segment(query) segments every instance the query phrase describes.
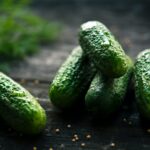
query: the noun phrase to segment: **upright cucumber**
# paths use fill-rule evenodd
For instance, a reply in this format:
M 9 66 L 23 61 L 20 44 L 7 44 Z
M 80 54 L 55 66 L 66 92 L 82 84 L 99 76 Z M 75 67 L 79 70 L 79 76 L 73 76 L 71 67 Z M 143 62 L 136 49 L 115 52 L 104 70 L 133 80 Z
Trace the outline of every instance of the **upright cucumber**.
M 130 81 L 133 68 L 133 64 L 130 58 L 129 57 L 128 65 L 128 69 L 124 76 L 123 76 L 119 78 L 111 79 L 106 77 L 100 73 L 97 73 L 91 84 L 91 85 L 86 95 L 85 99 L 85 103 L 88 110 L 94 114 L 98 114 L 101 116 L 99 117 L 105 118 L 109 117 L 120 108 L 121 104 L 122 104 L 125 97 L 128 86 L 129 81 Z
M 0 72 L 0 116 L 13 128 L 18 131 L 22 133 L 29 134 L 35 134 L 39 133 L 44 129 L 46 122 L 46 115 L 44 110 L 43 109 L 34 97 L 26 90 L 17 83 L 4 74 Z
M 49 94 L 51 100 L 54 105 L 59 108 L 63 110 L 67 110 L 73 108 L 80 101 L 84 102 L 84 98 L 87 91 L 94 76 L 96 72 L 95 67 L 94 69 L 93 64 L 90 63 L 88 58 L 83 53 L 81 48 L 80 47 L 76 47 L 78 48 L 75 48 L 67 59 L 61 67 L 55 77 L 50 87 Z
M 141 116 L 142 116 L 147 119 L 150 120 L 150 49 L 147 49 L 139 54 L 136 60 L 135 64 L 134 73 L 135 87 L 135 91 L 137 103 Z
M 82 48 L 84 52 L 88 55 L 91 60 L 95 65 L 95 67 L 99 70 L 106 76 L 110 77 L 111 78 L 119 77 L 125 74 L 127 70 L 128 66 L 128 62 L 127 61 L 126 56 L 121 46 L 116 40 L 112 34 L 105 25 L 97 21 L 89 21 L 89 22 L 82 24 L 81 27 L 79 34 L 79 41 Z

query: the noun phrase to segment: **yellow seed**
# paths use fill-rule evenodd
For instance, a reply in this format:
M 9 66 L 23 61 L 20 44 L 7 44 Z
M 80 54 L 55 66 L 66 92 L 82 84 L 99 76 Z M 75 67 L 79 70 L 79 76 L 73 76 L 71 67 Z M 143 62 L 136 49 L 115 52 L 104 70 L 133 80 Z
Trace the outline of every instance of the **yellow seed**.
M 77 140 L 74 138 L 73 137 L 72 142 L 75 142 Z
M 75 140 L 78 141 L 80 139 L 77 137 L 75 137 Z
M 87 139 L 91 139 L 91 135 L 89 134 L 87 135 L 86 136 Z
M 71 125 L 69 124 L 68 123 L 67 128 L 71 128 Z
M 49 148 L 49 150 L 53 150 L 53 148 Z
M 116 146 L 115 143 L 111 143 L 110 145 L 111 147 L 115 147 Z
M 150 129 L 147 129 L 147 132 L 150 133 Z
M 78 135 L 76 134 L 74 134 L 74 137 L 78 137 Z
M 54 132 L 59 133 L 60 131 L 60 129 L 58 128 L 54 130 L 56 131 Z
M 85 143 L 81 143 L 81 147 L 85 147 Z

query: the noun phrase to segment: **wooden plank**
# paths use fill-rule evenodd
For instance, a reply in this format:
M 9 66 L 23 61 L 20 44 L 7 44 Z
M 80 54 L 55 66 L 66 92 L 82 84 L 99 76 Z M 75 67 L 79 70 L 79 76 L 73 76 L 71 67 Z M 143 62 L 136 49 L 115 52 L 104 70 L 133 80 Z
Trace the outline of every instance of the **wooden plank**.
M 28 80 L 36 79 L 44 81 L 51 81 L 54 76 L 56 72 L 60 66 L 69 54 L 71 49 L 74 47 L 72 46 L 67 45 L 67 46 L 56 47 L 44 48 L 37 54 L 32 57 L 30 57 L 26 58 L 23 62 L 17 63 L 13 65 L 10 73 L 11 77 L 21 79 L 30 79 Z
M 29 137 L 20 135 L 12 130 L 1 120 L 0 125 L 0 150 L 32 150 L 35 145 L 38 150 L 48 150 L 51 146 L 55 150 L 63 149 L 66 150 L 80 150 L 84 149 L 89 150 L 146 150 L 150 150 L 150 143 L 149 145 L 150 136 L 145 127 L 142 126 L 135 106 L 130 103 L 131 108 L 124 107 L 113 120 L 107 123 L 98 119 L 94 122 L 91 115 L 85 112 L 74 112 L 74 114 L 64 115 L 53 108 L 48 97 L 48 91 L 49 85 L 60 66 L 69 54 L 74 46 L 78 44 L 77 35 L 80 24 L 88 20 L 99 20 L 105 23 L 113 32 L 122 44 L 127 53 L 133 58 L 143 49 L 150 47 L 150 27 L 149 29 L 150 22 L 144 13 L 134 9 L 130 9 L 127 11 L 123 11 L 113 10 L 109 8 L 104 8 L 99 6 L 91 7 L 87 6 L 75 7 L 56 6 L 58 7 L 52 7 L 48 10 L 39 10 L 41 15 L 50 20 L 56 20 L 62 22 L 64 25 L 64 29 L 61 34 L 59 40 L 54 44 L 48 47 L 42 47 L 42 51 L 32 57 L 28 57 L 25 61 L 19 63 L 17 62 L 13 67 L 9 75 L 18 81 L 22 80 L 23 85 L 34 95 L 39 98 L 39 101 L 46 111 L 48 120 L 47 126 L 43 133 L 36 137 Z M 78 142 L 72 142 L 73 134 L 78 134 L 79 138 Z M 92 138 L 88 140 L 84 137 L 88 134 L 91 134 Z M 134 98 L 130 95 L 127 99 L 134 102 Z M 55 133 L 55 129 L 60 128 L 60 133 Z M 85 147 L 81 147 L 81 143 L 85 143 Z M 71 123 L 71 128 L 66 127 Z M 115 147 L 113 144 L 110 143 L 115 143 Z M 25 78 L 26 82 L 23 82 Z
M 91 115 L 85 112 L 75 112 L 71 114 L 65 114 L 65 115 L 61 113 L 53 107 L 48 98 L 48 94 L 47 92 L 49 84 L 42 84 L 28 83 L 24 83 L 23 86 L 25 87 L 35 95 L 35 96 L 40 97 L 39 101 L 46 111 L 47 115 L 47 119 L 48 119 L 46 128 L 42 134 L 36 137 L 30 137 L 21 135 L 12 130 L 1 120 L 0 127 L 0 150 L 32 150 L 34 146 L 39 150 L 49 150 L 52 146 L 54 150 L 64 149 L 65 150 L 80 150 L 84 149 L 89 150 L 112 150 L 110 149 L 119 150 L 149 150 L 150 146 L 149 142 L 149 138 L 150 134 L 146 130 L 145 128 L 141 127 L 139 117 L 136 111 L 130 111 L 126 107 L 121 110 L 117 116 L 110 121 L 105 123 L 104 121 L 97 119 L 95 121 Z M 79 140 L 75 142 L 72 141 L 74 134 L 78 134 Z M 59 133 L 54 132 L 57 128 L 61 130 Z M 90 134 L 92 139 L 87 139 L 86 136 Z M 81 146 L 81 143 L 85 143 L 85 146 Z M 68 124 L 72 126 L 68 129 Z M 128 99 L 129 101 L 134 99 Z M 114 143 L 115 145 L 111 144 Z
M 122 10 L 119 14 L 118 10 L 111 10 L 113 9 L 98 6 L 92 7 L 87 6 L 77 7 L 58 6 L 56 7 L 52 7 L 49 9 L 43 9 L 35 10 L 42 16 L 50 20 L 55 20 L 63 23 L 63 30 L 60 35 L 60 37 L 57 42 L 52 45 L 45 47 L 41 47 L 42 50 L 37 54 L 31 57 L 29 57 L 22 62 L 18 62 L 12 66 L 11 73 L 10 71 L 10 76 L 17 78 L 36 79 L 50 81 L 54 76 L 60 66 L 64 61 L 71 51 L 78 43 L 78 37 L 77 37 L 80 24 L 88 20 L 99 20 L 106 24 L 114 34 L 122 45 L 128 55 L 129 55 L 134 59 L 139 52 L 144 49 L 150 47 L 150 27 L 149 29 L 150 21 L 146 18 L 146 14 L 144 14 L 141 7 L 141 11 L 138 11 L 131 9 L 124 11 Z

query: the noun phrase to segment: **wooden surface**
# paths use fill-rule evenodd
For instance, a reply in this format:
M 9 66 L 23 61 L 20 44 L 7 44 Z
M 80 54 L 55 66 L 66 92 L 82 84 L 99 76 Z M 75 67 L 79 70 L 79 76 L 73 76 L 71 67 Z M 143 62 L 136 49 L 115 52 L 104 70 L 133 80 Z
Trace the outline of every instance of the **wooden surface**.
M 141 6 L 130 8 L 118 8 L 113 9 L 109 7 L 96 6 L 94 7 L 84 6 L 72 7 L 57 6 L 47 10 L 39 8 L 35 10 L 36 12 L 50 20 L 54 20 L 62 22 L 64 28 L 57 42 L 49 46 L 41 47 L 42 50 L 37 54 L 31 57 L 29 57 L 22 62 L 17 63 L 13 65 L 10 74 L 10 76 L 19 82 L 25 87 L 34 95 L 39 98 L 39 101 L 46 111 L 48 120 L 47 126 L 43 133 L 36 137 L 30 137 L 24 136 L 13 131 L 2 121 L 0 123 L 0 150 L 30 150 L 34 149 L 41 150 L 49 150 L 51 147 L 54 150 L 64 149 L 65 150 L 80 150 L 84 149 L 89 150 L 148 150 L 150 149 L 150 133 L 146 132 L 148 127 L 145 128 L 141 122 L 134 103 L 133 93 L 130 93 L 126 100 L 128 101 L 128 107 L 124 106 L 122 110 L 109 122 L 105 123 L 102 120 L 98 119 L 93 120 L 92 116 L 85 112 L 80 112 L 74 111 L 74 114 L 64 115 L 53 108 L 48 97 L 48 89 L 51 82 L 59 67 L 69 54 L 74 46 L 78 45 L 77 35 L 80 24 L 88 20 L 99 20 L 106 24 L 116 36 L 119 40 L 127 53 L 134 59 L 140 50 L 150 47 L 150 22 L 145 12 L 145 9 Z M 79 140 L 73 143 L 72 139 L 74 134 L 78 134 Z M 86 136 L 90 134 L 92 139 L 86 139 Z M 58 133 L 54 132 L 57 128 L 61 131 Z M 70 128 L 66 127 L 71 124 Z

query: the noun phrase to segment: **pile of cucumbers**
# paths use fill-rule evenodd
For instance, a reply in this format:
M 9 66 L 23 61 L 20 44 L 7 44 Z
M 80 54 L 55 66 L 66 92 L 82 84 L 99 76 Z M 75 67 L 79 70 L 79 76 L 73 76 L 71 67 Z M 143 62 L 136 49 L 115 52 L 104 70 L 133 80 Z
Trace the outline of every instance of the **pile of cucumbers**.
M 55 77 L 50 87 L 49 94 L 51 100 L 54 105 L 61 110 L 66 111 L 73 110 L 73 108 L 80 108 L 79 106 L 82 102 L 88 111 L 102 118 L 107 118 L 111 116 L 120 108 L 124 101 L 127 91 L 132 88 L 130 86 L 133 81 L 136 95 L 137 103 L 140 113 L 143 117 L 150 120 L 150 50 L 146 50 L 140 53 L 137 58 L 135 63 L 133 63 L 132 59 L 126 54 L 121 46 L 106 26 L 100 22 L 96 21 L 90 21 L 81 25 L 79 33 L 79 40 L 80 46 L 76 47 L 72 52 L 65 62 L 63 63 Z
M 71 111 L 79 108 L 80 104 L 82 104 L 86 107 L 88 111 L 102 118 L 107 118 L 111 116 L 120 108 L 124 101 L 127 92 L 130 87 L 131 80 L 133 80 L 138 109 L 140 113 L 145 119 L 150 120 L 150 49 L 140 52 L 134 64 L 129 56 L 127 56 L 121 46 L 106 26 L 100 22 L 96 21 L 90 21 L 83 24 L 82 23 L 79 34 L 79 40 L 80 46 L 75 48 L 67 59 L 62 65 L 51 84 L 49 91 L 49 95 L 52 103 L 62 111 Z M 32 96 L 29 92 L 20 85 L 4 74 L 0 72 L 0 116 L 14 129 L 25 134 L 39 134 L 45 127 L 47 118 L 45 111 L 38 102 L 36 98 Z

